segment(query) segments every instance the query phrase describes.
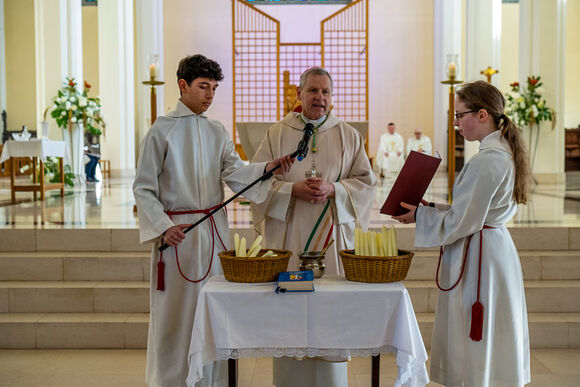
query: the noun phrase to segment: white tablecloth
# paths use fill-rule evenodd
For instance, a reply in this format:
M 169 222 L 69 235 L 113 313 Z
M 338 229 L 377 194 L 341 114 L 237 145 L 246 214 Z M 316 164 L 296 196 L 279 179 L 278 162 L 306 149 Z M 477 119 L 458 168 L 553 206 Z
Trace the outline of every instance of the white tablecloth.
M 227 282 L 222 275 L 210 279 L 201 291 L 197 307 L 189 354 L 189 374 L 187 382 L 190 387 L 203 377 L 203 365 L 214 361 L 241 357 L 320 356 L 331 356 L 340 357 L 377 355 L 381 353 L 395 353 L 399 372 L 395 386 L 424 386 L 428 381 L 426 366 L 427 355 L 407 290 L 402 283 L 378 284 L 366 284 L 348 281 L 343 278 L 325 277 L 315 280 L 315 291 L 275 294 L 275 283 L 244 284 Z
M 64 141 L 58 141 L 35 139 L 28 141 L 7 141 L 4 145 L 0 159 L 0 163 L 5 161 L 12 157 L 37 157 L 44 162 L 47 157 L 65 157 L 66 148 Z

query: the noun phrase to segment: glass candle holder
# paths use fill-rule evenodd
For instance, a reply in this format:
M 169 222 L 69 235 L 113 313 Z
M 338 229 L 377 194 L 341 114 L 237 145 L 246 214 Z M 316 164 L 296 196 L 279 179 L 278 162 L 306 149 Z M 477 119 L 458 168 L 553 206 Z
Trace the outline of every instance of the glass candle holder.
M 446 75 L 448 79 L 453 80 L 459 77 L 460 72 L 459 71 L 459 55 L 457 54 L 447 54 L 446 56 L 447 60 L 446 67 Z
M 159 58 L 159 54 L 149 54 L 148 57 L 146 72 L 146 75 L 148 79 L 153 81 L 158 80 L 160 72 Z

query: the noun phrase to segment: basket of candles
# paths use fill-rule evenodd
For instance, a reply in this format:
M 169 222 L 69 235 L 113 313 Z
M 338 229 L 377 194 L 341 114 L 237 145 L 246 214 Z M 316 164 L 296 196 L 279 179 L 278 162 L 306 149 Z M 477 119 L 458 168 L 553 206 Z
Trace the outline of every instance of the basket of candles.
M 383 226 L 382 230 L 378 232 L 364 232 L 359 229 L 355 229 L 355 250 L 341 250 L 339 254 L 342 260 L 346 279 L 351 281 L 371 283 L 378 283 L 397 282 L 405 279 L 414 253 L 410 251 L 398 249 L 396 239 L 396 232 L 394 228 L 388 229 Z
M 280 272 L 286 271 L 292 252 L 287 250 L 267 249 L 263 249 L 260 244 L 263 238 L 259 235 L 249 249 L 246 249 L 246 239 L 241 237 L 236 233 L 234 236 L 235 249 L 221 252 L 219 254 L 221 264 L 226 280 L 233 282 L 251 283 L 268 282 L 276 281 Z

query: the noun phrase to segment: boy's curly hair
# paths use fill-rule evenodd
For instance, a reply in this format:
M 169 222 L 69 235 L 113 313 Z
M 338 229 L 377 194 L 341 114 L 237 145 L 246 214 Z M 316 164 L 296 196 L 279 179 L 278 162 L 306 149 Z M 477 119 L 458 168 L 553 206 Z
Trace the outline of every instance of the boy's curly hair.
M 177 79 L 184 79 L 189 86 L 193 80 L 201 77 L 211 79 L 217 81 L 221 81 L 224 77 L 220 65 L 216 62 L 200 54 L 188 56 L 180 61 L 177 71 Z

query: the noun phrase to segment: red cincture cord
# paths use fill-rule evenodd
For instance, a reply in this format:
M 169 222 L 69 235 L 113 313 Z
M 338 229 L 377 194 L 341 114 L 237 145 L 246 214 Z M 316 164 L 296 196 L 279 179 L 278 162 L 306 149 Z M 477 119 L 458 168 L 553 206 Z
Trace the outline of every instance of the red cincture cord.
M 480 301 L 480 286 L 481 276 L 482 254 L 482 240 L 483 238 L 482 233 L 483 229 L 490 229 L 494 227 L 484 225 L 482 230 L 479 231 L 480 237 L 479 259 L 477 291 L 477 299 L 472 308 L 472 315 L 470 337 L 473 341 L 479 341 L 482 339 L 483 321 L 483 306 Z M 456 282 L 450 288 L 442 288 L 439 282 L 439 273 L 442 255 L 443 253 L 443 246 L 440 247 L 440 253 L 436 275 L 436 284 L 439 289 L 446 292 L 455 288 L 462 278 L 464 273 L 466 260 L 468 253 L 471 239 L 474 234 L 473 234 L 468 237 L 460 274 Z
M 204 280 L 208 275 L 211 270 L 213 260 L 215 244 L 215 235 L 217 234 L 219 240 L 224 250 L 228 250 L 227 249 L 222 239 L 214 219 L 212 215 L 209 219 L 212 233 L 212 241 L 211 245 L 212 247 L 209 266 L 203 277 L 197 280 L 193 280 L 187 277 L 183 272 L 180 266 L 177 246 L 174 246 L 177 266 L 180 274 L 186 281 L 193 283 L 198 283 Z M 177 215 L 198 214 L 203 214 L 207 215 L 222 204 L 219 204 L 211 208 L 202 210 L 174 211 L 166 211 L 167 215 L 173 220 L 173 216 Z M 160 254 L 160 261 L 158 264 L 158 277 L 162 277 L 163 271 L 163 250 Z M 161 278 L 158 281 L 158 290 L 164 290 L 164 280 Z M 159 285 L 161 282 L 162 286 Z

